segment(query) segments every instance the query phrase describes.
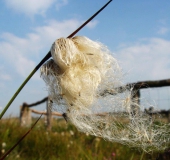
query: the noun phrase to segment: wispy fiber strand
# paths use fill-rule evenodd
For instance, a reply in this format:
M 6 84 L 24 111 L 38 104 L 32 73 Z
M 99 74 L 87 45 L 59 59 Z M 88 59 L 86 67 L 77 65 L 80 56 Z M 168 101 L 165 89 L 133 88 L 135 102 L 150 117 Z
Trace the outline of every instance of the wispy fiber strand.
M 12 97 L 3 110 L 0 115 L 0 119 L 1 119 L 11 104 L 23 88 L 26 84 L 31 78 L 35 73 L 41 66 L 42 64 L 48 60 L 51 56 L 51 52 L 49 51 L 48 53 L 42 60 L 33 70 L 21 85 Z M 98 11 L 84 23 L 76 30 L 71 34 L 67 37 L 70 38 L 74 36 L 74 35 L 88 23 L 107 6 L 112 0 L 111 0 L 108 2 Z
M 77 127 L 82 132 L 101 137 L 113 142 L 117 142 L 136 148 L 140 148 L 147 152 L 151 152 L 157 150 L 163 150 L 167 148 L 170 142 L 169 137 L 170 132 L 169 125 L 161 122 L 161 115 L 158 114 L 152 117 L 148 114 L 144 112 L 144 108 L 147 108 L 151 105 L 145 106 L 138 104 L 138 98 L 134 98 L 136 93 L 132 86 L 128 86 L 123 83 L 123 76 L 121 68 L 115 58 L 111 54 L 107 47 L 99 42 L 93 41 L 86 37 L 81 36 L 77 36 L 72 38 L 61 38 L 56 40 L 53 44 L 51 48 L 52 59 L 46 62 L 41 68 L 41 75 L 48 87 L 49 97 L 53 102 L 54 109 L 67 115 L 69 121 Z

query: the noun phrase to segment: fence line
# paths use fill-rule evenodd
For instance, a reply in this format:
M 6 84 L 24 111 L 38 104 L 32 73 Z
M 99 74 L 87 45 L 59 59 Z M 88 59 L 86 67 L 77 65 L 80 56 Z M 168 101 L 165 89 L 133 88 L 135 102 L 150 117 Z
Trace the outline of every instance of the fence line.
M 24 102 L 20 108 L 20 125 L 22 126 L 26 126 L 26 127 L 31 125 L 32 121 L 32 118 L 31 113 L 40 114 L 46 115 L 47 125 L 47 130 L 51 130 L 52 120 L 52 116 L 61 116 L 59 117 L 64 116 L 60 113 L 56 112 L 52 112 L 49 105 L 51 104 L 49 103 L 48 102 L 48 97 L 45 97 L 45 98 L 41 100 L 31 104 L 28 104 Z M 37 111 L 37 110 L 30 108 L 38 105 L 39 105 L 43 103 L 45 103 L 46 101 L 46 107 L 47 111 Z
M 49 105 L 52 105 L 50 101 L 51 100 L 47 98 L 49 97 L 45 97 L 45 98 L 41 100 L 31 104 L 23 103 L 23 104 L 20 108 L 20 122 L 21 126 L 30 126 L 32 122 L 31 113 L 39 114 L 43 114 L 47 116 L 47 129 L 50 130 L 51 130 L 52 120 L 52 116 L 62 116 L 65 118 L 63 115 L 63 114 L 56 112 L 52 112 Z M 170 79 L 164 79 L 166 80 L 148 81 L 143 81 L 135 83 L 129 83 L 124 87 L 120 87 L 116 89 L 118 89 L 120 93 L 124 91 L 126 87 L 132 88 L 134 93 L 135 93 L 133 97 L 136 102 L 136 103 L 140 103 L 140 90 L 143 89 L 159 87 L 165 87 L 170 86 Z M 33 107 L 43 103 L 45 103 L 46 101 L 46 107 L 47 111 L 38 111 L 34 109 L 31 109 L 31 107 Z M 159 112 L 160 114 L 164 114 L 168 119 L 170 122 L 170 110 L 167 111 L 163 110 Z M 104 92 L 99 95 L 104 96 L 107 94 L 115 95 L 114 90 L 105 90 Z M 151 115 L 158 113 L 153 111 L 145 109 L 145 112 Z M 132 110 L 136 111 L 138 109 L 134 107 L 136 106 L 132 106 Z
M 30 109 L 31 112 L 36 114 L 40 114 L 47 115 L 47 112 L 45 111 L 38 111 L 34 109 Z M 61 113 L 57 112 L 52 112 L 52 115 L 57 116 L 63 116 Z

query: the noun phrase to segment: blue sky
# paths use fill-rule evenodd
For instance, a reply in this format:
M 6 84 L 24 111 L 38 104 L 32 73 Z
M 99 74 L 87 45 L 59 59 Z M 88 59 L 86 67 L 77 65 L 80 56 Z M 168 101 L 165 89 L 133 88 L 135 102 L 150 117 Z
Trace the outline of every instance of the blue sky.
M 108 1 L 104 0 L 93 1 L 89 0 L 84 1 L 62 0 L 2 0 L 0 3 L 0 84 L 0 110 L 4 107 L 13 94 L 26 77 L 45 55 L 49 51 L 52 44 L 55 40 L 61 37 L 66 37 L 71 33 L 102 6 Z M 125 79 L 126 82 L 135 82 L 145 80 L 157 80 L 170 78 L 170 7 L 170 1 L 165 0 L 159 1 L 161 0 L 145 0 L 141 1 L 135 0 L 113 0 L 92 22 L 80 31 L 77 35 L 81 35 L 89 37 L 90 39 L 99 41 L 105 44 L 112 52 L 114 57 L 118 59 L 123 70 L 126 74 Z M 41 78 L 38 71 L 12 104 L 6 115 L 19 115 L 19 107 L 23 102 L 32 103 L 47 96 L 47 92 L 45 84 Z M 45 103 L 41 108 L 45 108 Z

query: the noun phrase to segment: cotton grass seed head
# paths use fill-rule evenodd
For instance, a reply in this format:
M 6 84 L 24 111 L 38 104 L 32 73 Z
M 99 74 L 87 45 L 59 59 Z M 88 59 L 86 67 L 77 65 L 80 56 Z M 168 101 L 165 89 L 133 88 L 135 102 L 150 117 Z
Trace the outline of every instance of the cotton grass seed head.
M 141 148 L 148 152 L 156 150 L 164 150 L 169 143 L 169 128 L 168 124 L 160 123 L 155 123 L 159 120 L 160 116 L 158 116 L 154 119 L 144 112 L 144 106 L 141 106 L 137 103 L 138 99 L 135 99 L 135 94 L 133 86 L 127 87 L 122 81 L 122 71 L 116 59 L 112 56 L 106 46 L 98 42 L 94 42 L 86 37 L 77 36 L 71 39 L 65 38 L 61 38 L 55 41 L 51 48 L 52 59 L 46 62 L 41 68 L 41 75 L 48 87 L 49 95 L 50 98 L 53 102 L 54 109 L 67 114 L 69 121 L 75 125 L 82 132 L 97 136 L 113 142 L 117 142 L 133 147 Z

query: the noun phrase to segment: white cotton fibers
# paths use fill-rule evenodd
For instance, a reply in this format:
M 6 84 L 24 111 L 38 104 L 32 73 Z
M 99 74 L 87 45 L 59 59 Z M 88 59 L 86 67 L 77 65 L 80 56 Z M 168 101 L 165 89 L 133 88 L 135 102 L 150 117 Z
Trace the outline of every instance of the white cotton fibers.
M 167 125 L 162 123 L 156 124 L 154 120 L 158 121 L 160 117 L 153 119 L 147 114 L 142 111 L 144 107 L 139 105 L 134 97 L 134 93 L 133 86 L 130 88 L 123 84 L 122 80 L 123 78 L 121 69 L 118 64 L 117 60 L 113 57 L 107 47 L 98 42 L 95 42 L 86 37 L 81 36 L 77 36 L 72 38 L 61 38 L 56 40 L 51 47 L 51 52 L 52 58 L 41 67 L 41 75 L 48 87 L 49 95 L 50 99 L 52 100 L 56 110 L 67 114 L 69 120 L 81 131 L 93 135 L 98 136 L 113 142 L 117 142 L 134 147 L 141 148 L 146 151 L 161 150 L 165 149 L 169 143 L 169 139 L 168 137 L 169 131 Z

